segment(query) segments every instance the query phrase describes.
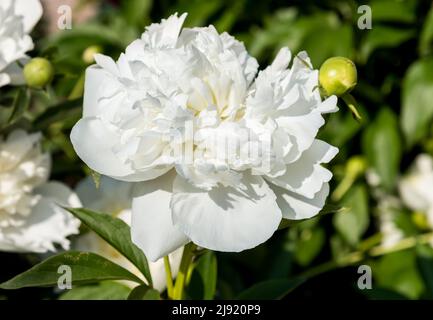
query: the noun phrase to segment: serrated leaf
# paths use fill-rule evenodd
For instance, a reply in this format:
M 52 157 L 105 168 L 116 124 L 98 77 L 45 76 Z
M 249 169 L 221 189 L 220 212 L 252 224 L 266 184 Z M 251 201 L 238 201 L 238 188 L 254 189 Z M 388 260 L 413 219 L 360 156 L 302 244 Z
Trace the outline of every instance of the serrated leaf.
M 71 269 L 71 282 L 73 285 L 78 284 L 84 284 L 98 282 L 104 280 L 127 280 L 142 283 L 140 279 L 124 268 L 96 254 L 88 252 L 68 251 L 49 258 L 36 265 L 30 269 L 1 284 L 0 289 L 17 289 L 27 287 L 37 287 L 56 286 L 62 273 L 58 271 L 60 266 L 69 266 Z
M 81 222 L 96 233 L 111 245 L 123 255 L 140 270 L 148 282 L 151 287 L 152 285 L 152 280 L 148 263 L 146 258 L 142 251 L 134 244 L 132 242 L 130 232 L 130 227 L 123 221 L 108 214 L 96 212 L 84 209 L 65 208 L 76 217 L 81 220 Z

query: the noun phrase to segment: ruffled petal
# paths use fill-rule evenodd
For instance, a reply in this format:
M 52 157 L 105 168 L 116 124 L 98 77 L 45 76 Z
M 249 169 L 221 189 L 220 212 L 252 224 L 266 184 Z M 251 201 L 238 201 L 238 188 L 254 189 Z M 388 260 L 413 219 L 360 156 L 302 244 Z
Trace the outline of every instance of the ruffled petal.
M 119 137 L 106 125 L 100 119 L 93 117 L 87 117 L 80 120 L 73 128 L 71 134 L 71 141 L 76 152 L 83 161 L 92 169 L 97 172 L 120 180 L 129 181 L 141 181 L 153 179 L 161 175 L 170 170 L 170 167 L 160 169 L 152 168 L 145 171 L 134 172 L 129 165 L 121 161 L 117 155 L 113 151 L 114 146 L 118 143 Z
M 24 32 L 29 33 L 33 29 L 42 16 L 43 10 L 42 6 L 39 0 L 15 0 L 15 13 L 19 15 L 23 16 Z
M 237 252 L 255 247 L 270 238 L 277 229 L 282 217 L 281 212 L 275 201 L 276 197 L 270 188 L 261 177 L 245 174 L 238 188 L 219 186 L 208 192 L 194 187 L 181 177 L 177 176 L 174 183 L 174 192 L 171 203 L 174 224 L 180 228 L 193 242 L 202 247 L 218 251 Z
M 77 207 L 81 206 L 79 199 L 70 189 L 61 183 L 57 182 L 51 182 L 38 187 L 34 192 L 41 196 L 38 202 L 33 208 L 23 225 L 9 227 L 2 229 L 2 233 L 0 236 L 0 250 L 18 252 L 31 252 L 42 253 L 56 250 L 55 244 L 60 245 L 65 250 L 69 249 L 70 242 L 66 237 L 73 234 L 78 234 L 80 222 L 68 212 L 58 205 Z
M 266 179 L 272 183 L 294 193 L 297 193 L 307 198 L 312 199 L 317 192 L 321 189 L 323 184 L 330 181 L 332 177 L 332 173 L 321 165 L 321 163 L 328 163 L 338 152 L 338 148 L 332 146 L 320 140 L 315 139 L 310 148 L 304 152 L 300 158 L 295 162 L 288 165 L 287 166 L 285 174 L 275 178 L 267 177 Z
M 270 185 L 277 197 L 277 203 L 280 208 L 282 212 L 283 218 L 291 220 L 295 220 L 306 219 L 313 217 L 319 213 L 322 209 L 325 203 L 327 197 L 329 193 L 329 183 L 324 183 L 320 191 L 316 193 L 312 199 L 307 198 L 295 193 L 286 190 L 280 187 L 274 185 Z

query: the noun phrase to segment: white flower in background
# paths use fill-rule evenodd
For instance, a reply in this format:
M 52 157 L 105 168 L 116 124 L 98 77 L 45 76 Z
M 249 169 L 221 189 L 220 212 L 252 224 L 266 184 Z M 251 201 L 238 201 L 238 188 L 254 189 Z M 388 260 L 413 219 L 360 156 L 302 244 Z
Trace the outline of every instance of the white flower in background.
M 9 84 L 23 84 L 24 80 L 21 68 L 17 62 L 23 63 L 27 57 L 25 53 L 33 49 L 34 45 L 32 39 L 29 35 L 30 32 L 42 16 L 42 6 L 39 0 L 0 0 L 0 87 Z
M 97 211 L 111 214 L 121 219 L 125 222 L 130 225 L 131 215 L 131 206 L 133 183 L 118 181 L 101 175 L 99 188 L 97 189 L 92 179 L 88 177 L 81 181 L 76 188 L 76 192 L 80 198 L 84 207 Z M 75 244 L 76 249 L 83 251 L 90 251 L 101 255 L 122 266 L 138 276 L 142 278 L 141 274 L 138 269 L 115 249 L 93 232 L 89 232 L 78 237 Z M 166 277 L 163 258 L 155 262 L 149 262 L 149 267 L 151 272 L 154 288 L 160 291 L 164 290 L 166 286 Z M 183 250 L 183 247 L 171 253 L 169 257 L 172 271 L 173 277 L 177 275 Z
M 405 237 L 404 233 L 397 225 L 395 220 L 397 215 L 397 211 L 401 210 L 401 202 L 398 198 L 388 195 L 384 195 L 379 201 L 377 210 L 378 212 L 379 225 L 380 231 L 382 235 L 382 240 L 381 242 L 384 247 L 392 247 Z
M 0 138 L 0 251 L 33 252 L 41 253 L 49 251 L 55 251 L 55 243 L 67 250 L 69 247 L 69 240 L 65 237 L 78 233 L 79 221 L 56 204 L 74 207 L 82 206 L 79 199 L 69 188 L 58 182 L 47 182 L 50 173 L 51 163 L 49 155 L 41 152 L 40 143 L 41 135 L 37 133 L 29 134 L 21 130 L 15 130 L 5 138 Z
M 399 187 L 400 195 L 405 205 L 412 210 L 421 212 L 426 215 L 427 222 L 432 229 L 433 227 L 433 158 L 426 154 L 420 154 L 415 160 L 414 164 L 407 175 L 400 180 Z
M 316 215 L 321 209 L 329 192 L 328 182 L 333 175 L 320 164 L 329 162 L 337 153 L 337 149 L 315 138 L 324 121 L 322 114 L 337 111 L 335 95 L 322 102 L 318 88 L 318 71 L 312 69 L 307 53 L 300 53 L 298 58 L 294 58 L 290 70 L 291 53 L 286 47 L 281 50 L 272 65 L 257 74 L 258 62 L 247 53 L 243 44 L 226 33 L 219 34 L 213 26 L 202 28 L 182 28 L 186 15 L 174 15 L 158 24 L 152 24 L 141 37 L 130 44 L 116 62 L 104 55 L 95 55 L 96 65 L 89 67 L 86 73 L 83 118 L 73 127 L 71 140 L 77 153 L 85 163 L 95 171 L 119 180 L 140 182 L 134 187 L 132 205 L 132 238 L 149 259 L 154 261 L 191 241 L 202 247 L 220 251 L 237 252 L 257 246 L 272 236 L 283 217 L 289 219 L 305 219 Z

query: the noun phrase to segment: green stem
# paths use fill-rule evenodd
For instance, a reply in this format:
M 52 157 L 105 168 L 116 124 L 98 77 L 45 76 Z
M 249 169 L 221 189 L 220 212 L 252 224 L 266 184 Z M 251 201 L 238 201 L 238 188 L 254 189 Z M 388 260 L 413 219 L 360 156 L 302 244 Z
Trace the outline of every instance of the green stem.
M 370 257 L 376 257 L 399 251 L 411 248 L 419 244 L 424 244 L 433 240 L 433 232 L 430 232 L 416 236 L 408 237 L 401 240 L 391 247 L 380 245 L 364 250 L 356 251 L 348 254 L 336 260 L 329 261 L 307 270 L 294 278 L 301 278 L 308 279 L 335 269 L 356 264 Z M 376 240 L 376 237 L 371 238 Z
M 179 269 L 174 287 L 173 296 L 173 300 L 182 300 L 184 296 L 184 291 L 190 265 L 194 257 L 194 252 L 197 246 L 191 242 L 184 247 L 184 249 Z
M 362 118 L 358 111 L 356 107 L 357 103 L 355 99 L 351 94 L 347 93 L 341 96 L 341 97 L 351 111 L 355 119 L 359 122 L 363 119 Z
M 171 299 L 173 299 L 173 280 L 171 268 L 169 258 L 169 256 L 168 255 L 163 258 L 164 260 L 164 264 L 166 277 L 167 291 L 168 297 Z
M 346 175 L 334 191 L 331 197 L 333 201 L 337 202 L 342 199 L 342 198 L 347 192 L 356 180 L 356 176 L 350 175 Z
M 78 79 L 73 88 L 71 92 L 68 97 L 69 100 L 71 100 L 79 98 L 83 96 L 84 91 L 85 73 L 83 73 Z

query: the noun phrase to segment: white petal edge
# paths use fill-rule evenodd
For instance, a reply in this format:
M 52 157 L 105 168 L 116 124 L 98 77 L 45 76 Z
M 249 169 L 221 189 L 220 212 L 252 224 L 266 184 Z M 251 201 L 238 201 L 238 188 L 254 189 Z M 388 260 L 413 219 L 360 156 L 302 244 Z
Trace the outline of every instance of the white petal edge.
M 116 144 L 118 140 L 118 136 L 103 123 L 99 118 L 93 117 L 81 118 L 76 124 L 71 131 L 71 141 L 76 152 L 81 159 L 93 170 L 97 172 L 111 177 L 115 179 L 126 181 L 143 181 L 153 179 L 169 171 L 170 167 L 163 168 L 159 169 L 153 168 L 145 171 L 135 172 L 126 164 L 121 161 L 114 153 L 112 149 Z
M 269 239 L 277 229 L 282 217 L 280 208 L 276 205 L 276 197 L 273 192 L 260 176 L 253 176 L 245 172 L 242 181 L 242 188 L 225 187 L 220 186 L 208 192 L 194 187 L 181 177 L 177 175 L 173 187 L 174 192 L 171 203 L 174 224 L 180 228 L 193 242 L 202 247 L 218 251 L 233 252 L 238 252 L 255 247 Z
M 155 261 L 170 253 L 189 242 L 188 237 L 177 227 L 173 225 L 171 210 L 169 205 L 172 194 L 172 188 L 175 175 L 175 171 L 172 171 L 156 179 L 144 182 L 138 183 L 134 186 L 132 206 L 131 232 L 132 240 L 145 254 L 149 260 Z
M 24 29 L 26 33 L 30 32 L 41 18 L 43 13 L 43 9 L 41 4 L 39 0 L 15 0 L 15 10 L 16 14 L 23 16 Z
M 306 150 L 296 162 L 287 165 L 287 169 L 284 175 L 273 178 L 267 177 L 266 179 L 270 182 L 287 190 L 301 195 L 308 198 L 312 199 L 317 192 L 321 189 L 323 184 L 330 181 L 332 177 L 332 173 L 321 165 L 321 163 L 327 163 L 335 157 L 338 152 L 338 148 L 332 146 L 323 141 L 316 139 L 308 150 Z
M 277 197 L 277 203 L 282 211 L 283 218 L 291 220 L 298 220 L 311 218 L 318 214 L 322 209 L 325 204 L 327 197 L 329 193 L 329 183 L 324 183 L 320 191 L 316 193 L 312 199 L 309 199 L 300 195 L 286 190 L 280 187 L 274 185 L 270 185 Z
M 16 252 L 28 252 L 43 253 L 56 250 L 55 244 L 59 244 L 65 250 L 69 249 L 70 242 L 66 237 L 73 234 L 78 234 L 80 222 L 68 212 L 58 205 L 77 207 L 81 205 L 77 196 L 67 187 L 63 184 L 58 182 L 50 182 L 37 188 L 35 191 L 42 196 L 38 203 L 34 206 L 31 213 L 23 225 L 19 227 L 13 227 L 3 230 L 7 242 L 0 241 L 0 250 Z

